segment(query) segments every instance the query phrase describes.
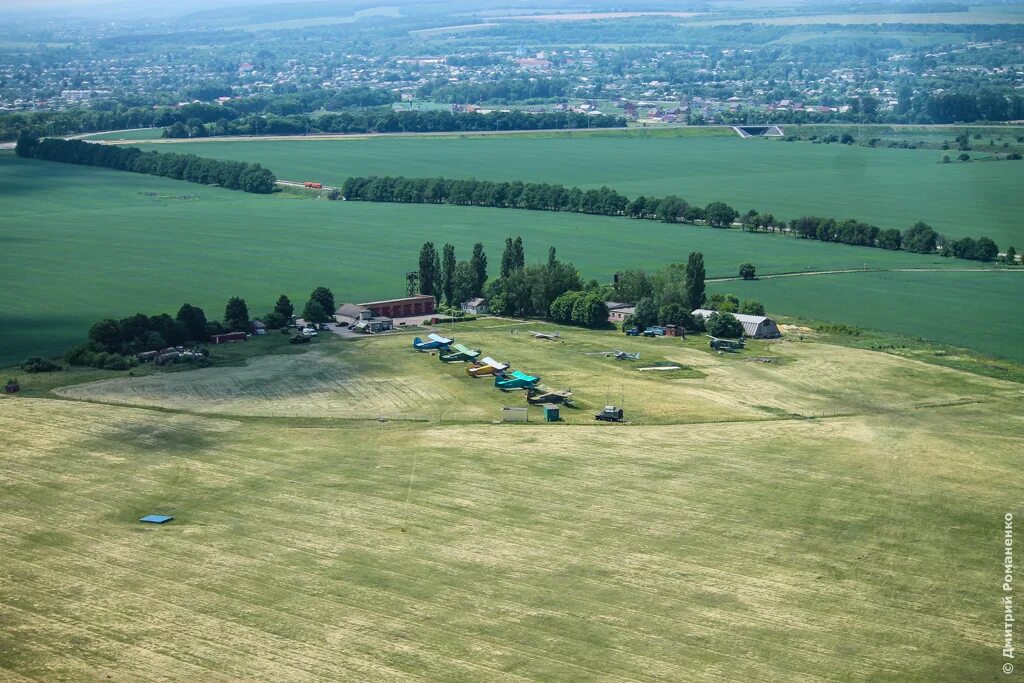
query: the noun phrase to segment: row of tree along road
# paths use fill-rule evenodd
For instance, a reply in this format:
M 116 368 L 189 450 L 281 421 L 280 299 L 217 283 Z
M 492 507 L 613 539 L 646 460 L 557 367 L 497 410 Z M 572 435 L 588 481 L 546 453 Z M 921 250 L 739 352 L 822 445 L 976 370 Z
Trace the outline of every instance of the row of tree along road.
M 677 196 L 629 198 L 608 187 L 587 190 L 555 184 L 516 181 L 500 182 L 471 179 L 417 178 L 375 176 L 371 177 L 350 177 L 342 185 L 342 195 L 348 200 L 380 202 L 440 204 L 566 212 L 611 216 L 623 216 L 641 220 L 698 224 L 721 228 L 737 226 L 744 230 L 755 232 L 791 234 L 801 238 L 875 248 L 939 254 L 973 260 L 992 261 L 1000 253 L 997 245 L 988 237 L 948 240 L 921 221 L 903 233 L 894 228 L 886 229 L 852 219 L 840 220 L 807 216 L 787 221 L 777 219 L 771 214 L 751 210 L 741 216 L 736 209 L 721 201 L 715 201 L 701 207 Z
M 19 157 L 101 167 L 158 176 L 261 194 L 270 194 L 273 190 L 277 179 L 272 172 L 257 163 L 218 160 L 199 157 L 191 154 L 144 152 L 140 148 L 103 145 L 76 140 L 65 140 L 57 138 L 39 139 L 27 133 L 20 135 L 15 150 Z

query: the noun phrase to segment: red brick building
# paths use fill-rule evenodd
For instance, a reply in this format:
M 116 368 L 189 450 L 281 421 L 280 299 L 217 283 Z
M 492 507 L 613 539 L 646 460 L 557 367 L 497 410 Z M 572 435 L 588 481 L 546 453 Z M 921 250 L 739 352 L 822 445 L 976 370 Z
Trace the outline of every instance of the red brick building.
M 396 318 L 432 315 L 435 310 L 435 301 L 432 295 L 418 295 L 412 297 L 363 303 L 358 306 L 371 310 L 373 316 Z

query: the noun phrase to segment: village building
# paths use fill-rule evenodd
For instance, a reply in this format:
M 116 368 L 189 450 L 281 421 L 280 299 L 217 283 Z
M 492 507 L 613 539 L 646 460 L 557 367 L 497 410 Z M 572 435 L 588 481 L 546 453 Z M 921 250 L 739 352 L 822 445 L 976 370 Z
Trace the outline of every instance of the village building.
M 468 314 L 488 314 L 489 308 L 485 299 L 477 297 L 467 300 L 461 304 L 461 310 Z

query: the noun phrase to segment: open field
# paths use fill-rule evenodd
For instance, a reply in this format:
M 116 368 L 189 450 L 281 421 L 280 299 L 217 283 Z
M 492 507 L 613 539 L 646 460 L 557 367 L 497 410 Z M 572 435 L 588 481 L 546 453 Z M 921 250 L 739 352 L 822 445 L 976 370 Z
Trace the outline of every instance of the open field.
M 251 195 L 142 175 L 62 164 L 19 160 L 8 154 L 0 155 L 0 288 L 6 293 L 0 304 L 0 317 L 5 333 L 0 341 L 0 364 L 16 363 L 33 354 L 58 354 L 83 340 L 90 324 L 103 317 L 176 311 L 184 300 L 203 307 L 211 317 L 220 317 L 228 296 L 245 296 L 253 314 L 266 313 L 283 290 L 301 305 L 302 297 L 318 285 L 331 286 L 339 301 L 383 298 L 404 290 L 404 272 L 414 265 L 422 242 L 453 242 L 464 259 L 474 241 L 483 241 L 495 270 L 506 235 L 523 235 L 529 262 L 543 257 L 549 244 L 557 247 L 560 258 L 576 263 L 585 277 L 609 282 L 614 272 L 629 267 L 654 269 L 696 250 L 704 252 L 709 277 L 734 276 L 740 261 L 755 261 L 759 274 L 856 268 L 977 268 L 969 262 L 744 233 L 604 217 L 491 209 L 340 202 Z M 971 306 L 945 312 L 951 342 L 969 346 L 975 341 L 977 318 Z M 827 318 L 843 322 L 848 310 L 835 308 Z M 996 314 L 1019 331 L 1019 318 Z M 948 295 L 938 280 L 934 292 L 940 301 Z M 888 317 L 879 317 L 875 326 L 884 330 Z M 906 322 L 924 313 L 907 311 Z M 1004 340 L 1007 346 L 1015 343 L 1013 334 Z M 786 310 L 801 315 L 800 305 Z
M 645 136 L 642 132 L 617 132 L 598 136 L 572 135 L 461 138 L 457 137 L 312 141 L 304 140 L 194 143 L 197 155 L 261 162 L 283 178 L 339 183 L 351 175 L 383 175 L 469 177 L 491 180 L 528 180 L 594 188 L 606 185 L 631 196 L 676 194 L 699 204 L 722 199 L 743 211 L 753 207 L 788 219 L 807 214 L 863 220 L 903 230 L 922 219 L 952 237 L 988 235 L 1002 247 L 1024 243 L 1024 233 L 1018 217 L 1024 210 L 1024 163 L 1007 161 L 941 165 L 939 150 L 874 149 L 860 146 L 820 145 L 739 138 L 733 134 L 720 137 Z M 1021 129 L 1003 129 L 1005 140 L 1015 140 Z M 857 138 L 875 137 L 869 127 Z
M 13 679 L 404 680 L 841 681 L 1000 681 L 1002 515 L 1020 515 L 1024 487 L 1016 458 L 1024 443 L 1021 387 L 888 356 L 807 342 L 765 345 L 780 361 L 772 366 L 716 355 L 675 340 L 623 340 L 620 335 L 566 330 L 565 346 L 512 334 L 479 322 L 455 327 L 455 335 L 545 374 L 549 364 L 578 366 L 584 401 L 601 404 L 596 388 L 621 383 L 624 363 L 582 355 L 581 348 L 621 343 L 699 364 L 704 376 L 671 380 L 638 376 L 623 388 L 628 413 L 656 425 L 487 425 L 498 405 L 518 400 L 391 339 L 322 343 L 306 354 L 257 358 L 247 366 L 162 375 L 118 382 L 140 384 L 156 405 L 180 391 L 193 412 L 221 411 L 210 377 L 257 368 L 261 374 L 230 386 L 272 409 L 282 394 L 273 387 L 305 355 L 320 372 L 333 363 L 350 381 L 401 381 L 436 392 L 418 397 L 431 422 L 354 422 L 200 414 L 31 398 L 0 398 L 0 554 L 0 603 L 6 627 L 0 631 L 0 674 Z M 345 409 L 323 380 L 310 376 L 293 396 L 326 416 Z M 146 527 L 135 520 L 153 512 L 176 517 L 167 527 Z M 796 415 L 842 405 L 846 416 L 811 420 Z M 701 417 L 744 422 L 685 424 Z M 450 414 L 476 424 L 444 424 Z

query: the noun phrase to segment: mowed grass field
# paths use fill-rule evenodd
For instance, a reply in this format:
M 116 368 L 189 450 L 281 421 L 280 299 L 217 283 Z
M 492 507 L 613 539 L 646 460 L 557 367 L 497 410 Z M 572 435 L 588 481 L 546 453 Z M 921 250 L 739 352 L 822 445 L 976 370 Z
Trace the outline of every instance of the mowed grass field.
M 606 185 L 630 196 L 675 194 L 699 205 L 722 199 L 743 212 L 752 208 L 787 219 L 811 215 L 864 220 L 886 228 L 906 229 L 921 220 L 954 237 L 989 235 L 1001 247 L 1024 244 L 1024 231 L 1018 218 L 1024 211 L 1024 163 L 1007 161 L 940 164 L 942 151 L 868 148 L 835 144 L 788 143 L 764 139 L 741 139 L 733 134 L 712 136 L 672 136 L 629 131 L 535 136 L 367 138 L 346 140 L 223 141 L 174 144 L 155 149 L 186 150 L 204 156 L 260 162 L 285 179 L 339 184 L 352 175 L 438 176 L 559 183 L 589 188 Z M 1011 128 L 1002 133 L 1005 141 L 1014 141 L 1021 131 Z M 870 126 L 857 138 L 873 138 Z
M 540 379 L 546 387 L 573 391 L 575 407 L 563 409 L 564 422 L 590 424 L 594 412 L 609 403 L 625 404 L 632 424 L 651 424 L 767 420 L 782 416 L 811 418 L 869 410 L 896 410 L 952 402 L 1002 384 L 854 348 L 842 352 L 843 363 L 828 358 L 822 344 L 801 343 L 795 334 L 781 342 L 752 342 L 743 354 L 717 354 L 709 350 L 706 337 L 638 339 L 615 333 L 490 318 L 441 328 L 443 334 Z M 355 419 L 395 419 L 459 423 L 492 421 L 504 405 L 526 405 L 521 392 L 502 392 L 493 387 L 493 378 L 470 378 L 463 363 L 442 364 L 435 355 L 413 351 L 411 333 L 343 342 L 333 335 L 321 335 L 309 353 L 257 357 L 242 365 L 216 367 L 196 373 L 157 373 L 141 378 L 122 377 L 55 389 L 59 397 L 185 411 L 223 416 Z M 620 361 L 602 354 L 620 349 L 642 354 L 637 362 Z M 529 329 L 561 332 L 559 342 L 533 338 Z M 667 363 L 680 369 L 668 372 L 639 370 Z M 250 343 L 273 347 L 276 335 Z M 540 407 L 531 409 L 533 419 L 542 419 Z M 775 362 L 764 364 L 751 359 L 768 357 Z M 1024 392 L 1017 384 L 1009 391 Z
M 311 680 L 1000 681 L 1002 515 L 1020 515 L 1024 485 L 1015 456 L 1024 444 L 1021 386 L 868 352 L 792 340 L 757 350 L 780 359 L 771 366 L 714 354 L 673 340 L 628 340 L 642 352 L 684 358 L 704 374 L 680 379 L 638 376 L 623 388 L 630 424 L 492 424 L 496 400 L 520 401 L 399 345 L 397 338 L 352 342 L 318 339 L 307 354 L 256 358 L 262 377 L 232 382 L 217 368 L 162 376 L 182 389 L 217 385 L 272 406 L 279 393 L 270 377 L 291 375 L 296 357 L 344 368 L 352 380 L 388 378 L 438 389 L 419 398 L 429 422 L 320 420 L 226 414 L 214 395 L 188 395 L 188 412 L 38 398 L 0 398 L 0 550 L 1 676 L 19 679 Z M 538 341 L 475 322 L 455 335 L 547 373 L 546 363 L 577 366 L 583 401 L 600 404 L 599 387 L 621 384 L 624 363 L 582 355 L 587 346 L 618 345 L 621 335 L 566 331 L 566 345 Z M 326 415 L 335 411 L 333 394 L 309 377 L 304 402 Z M 166 399 L 151 377 L 130 379 L 156 406 Z M 799 415 L 837 403 L 846 407 L 841 417 L 807 419 Z M 136 519 L 152 512 L 176 517 L 164 527 L 141 526 Z M 450 425 L 444 415 L 460 412 L 464 422 Z
M 557 246 L 559 258 L 575 263 L 585 277 L 607 282 L 623 268 L 655 269 L 671 261 L 685 262 L 689 251 L 703 251 L 709 276 L 734 276 L 740 262 L 755 261 L 759 273 L 858 268 L 963 268 L 977 265 L 961 261 L 728 231 L 602 217 L 507 210 L 338 202 L 252 195 L 142 175 L 63 164 L 20 160 L 9 154 L 0 154 L 0 321 L 5 332 L 0 339 L 0 365 L 14 364 L 33 354 L 58 354 L 83 340 L 91 324 L 104 317 L 175 312 L 185 300 L 203 307 L 209 316 L 219 318 L 229 296 L 244 296 L 254 316 L 269 311 L 280 292 L 289 294 L 300 309 L 310 291 L 321 284 L 331 287 L 339 301 L 363 301 L 400 295 L 405 289 L 404 273 L 415 266 L 419 248 L 426 241 L 455 243 L 459 258 L 468 258 L 473 242 L 483 241 L 494 273 L 507 235 L 523 235 L 530 263 L 546 258 L 548 246 Z M 944 342 L 969 344 L 975 337 L 976 315 L 969 309 L 946 311 L 953 321 Z M 1012 292 L 995 291 L 992 299 L 1013 305 Z M 828 318 L 843 321 L 847 312 L 837 306 Z M 941 300 L 945 293 L 938 283 L 934 294 Z M 906 311 L 909 320 L 920 313 Z

